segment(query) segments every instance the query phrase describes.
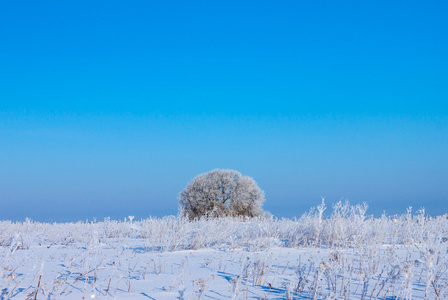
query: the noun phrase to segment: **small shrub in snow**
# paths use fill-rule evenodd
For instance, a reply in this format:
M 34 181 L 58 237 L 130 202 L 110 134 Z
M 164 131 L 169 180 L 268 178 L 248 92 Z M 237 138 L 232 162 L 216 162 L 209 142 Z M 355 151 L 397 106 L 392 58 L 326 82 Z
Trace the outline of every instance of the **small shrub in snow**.
M 193 180 L 179 195 L 180 213 L 183 216 L 191 220 L 203 217 L 220 217 L 229 216 L 233 217 L 244 216 L 252 217 L 259 216 L 263 213 L 262 209 L 262 205 L 264 201 L 264 193 L 252 178 L 246 176 L 242 176 L 239 172 L 232 170 L 215 169 L 215 170 L 197 176 Z

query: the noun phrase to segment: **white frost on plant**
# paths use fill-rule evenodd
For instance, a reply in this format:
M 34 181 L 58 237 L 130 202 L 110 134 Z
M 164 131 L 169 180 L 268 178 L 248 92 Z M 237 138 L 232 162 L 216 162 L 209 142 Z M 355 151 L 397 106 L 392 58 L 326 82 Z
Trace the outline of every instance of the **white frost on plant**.
M 201 174 L 195 177 L 191 183 L 181 192 L 179 196 L 180 214 L 192 220 L 204 217 L 210 218 L 231 216 L 233 217 L 244 216 L 253 217 L 262 215 L 262 205 L 264 201 L 264 192 L 261 190 L 253 179 L 238 172 L 233 170 L 228 170 L 216 169 L 207 173 Z
M 326 215 L 323 204 L 298 219 L 252 218 L 240 217 L 204 218 L 192 221 L 174 216 L 127 221 L 116 221 L 108 218 L 101 222 L 52 223 L 0 221 L 0 299 L 59 299 L 105 298 L 128 299 L 146 298 L 161 299 L 270 299 L 274 298 L 297 299 L 305 298 L 326 299 L 443 299 L 448 297 L 448 215 L 429 217 L 421 210 L 414 215 L 410 209 L 401 216 L 375 218 L 366 215 L 367 204 L 353 205 L 340 202 L 333 206 L 333 212 Z

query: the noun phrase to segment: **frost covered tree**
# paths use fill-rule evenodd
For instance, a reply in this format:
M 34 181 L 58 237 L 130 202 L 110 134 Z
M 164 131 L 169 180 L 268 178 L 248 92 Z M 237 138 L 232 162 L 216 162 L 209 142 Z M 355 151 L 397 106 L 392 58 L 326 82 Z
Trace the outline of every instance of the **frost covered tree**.
M 191 220 L 202 217 L 245 216 L 254 217 L 263 214 L 262 206 L 264 200 L 264 192 L 261 190 L 253 179 L 234 170 L 215 169 L 207 173 L 201 174 L 195 177 L 179 195 L 180 214 L 185 217 Z

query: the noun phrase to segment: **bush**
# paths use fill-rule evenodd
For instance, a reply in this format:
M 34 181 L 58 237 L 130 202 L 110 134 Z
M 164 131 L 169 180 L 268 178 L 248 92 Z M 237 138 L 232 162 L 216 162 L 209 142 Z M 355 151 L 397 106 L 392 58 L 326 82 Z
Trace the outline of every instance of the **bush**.
M 264 199 L 264 192 L 261 190 L 253 179 L 234 170 L 228 170 L 216 169 L 207 173 L 201 174 L 195 177 L 179 195 L 180 213 L 183 216 L 191 220 L 203 217 L 245 216 L 252 217 L 259 216 L 263 213 L 262 206 Z

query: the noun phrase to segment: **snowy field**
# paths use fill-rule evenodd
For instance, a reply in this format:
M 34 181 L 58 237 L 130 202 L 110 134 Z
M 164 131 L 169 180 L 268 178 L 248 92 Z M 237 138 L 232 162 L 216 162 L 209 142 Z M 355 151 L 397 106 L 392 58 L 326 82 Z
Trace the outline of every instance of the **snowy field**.
M 98 222 L 59 223 L 51 224 L 28 221 L 21 223 L 0 221 L 0 299 L 240 299 L 444 299 L 448 297 L 448 216 L 427 217 L 422 210 L 413 214 L 410 210 L 401 216 L 374 218 L 366 216 L 366 206 L 352 206 L 347 203 L 337 203 L 328 214 L 322 205 L 296 220 L 284 219 L 215 219 L 190 222 L 176 217 L 153 218 L 137 221 L 130 218 L 121 222 L 109 220 Z

